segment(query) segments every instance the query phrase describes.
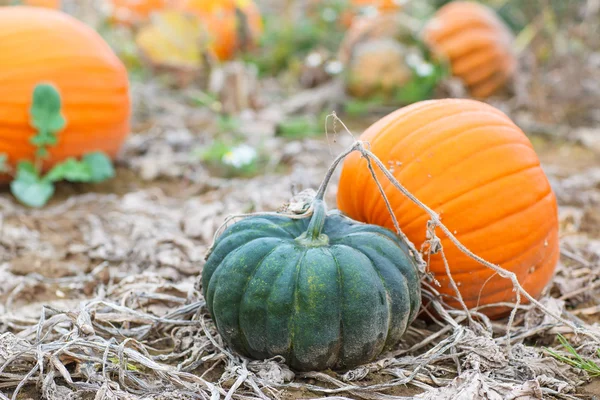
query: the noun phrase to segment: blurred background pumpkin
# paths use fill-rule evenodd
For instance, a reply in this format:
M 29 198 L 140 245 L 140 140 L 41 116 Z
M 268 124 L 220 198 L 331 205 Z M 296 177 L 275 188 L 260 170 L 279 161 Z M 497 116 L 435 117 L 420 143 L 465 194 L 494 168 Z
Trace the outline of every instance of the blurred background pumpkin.
M 461 79 L 474 97 L 485 98 L 495 93 L 504 86 L 513 75 L 516 69 L 517 61 L 512 49 L 513 36 L 509 29 L 504 23 L 493 11 L 484 5 L 472 2 L 457 1 L 449 3 L 437 11 L 433 18 L 427 23 L 423 31 L 423 40 L 437 56 L 448 60 L 453 74 Z
M 53 83 L 62 95 L 63 111 L 67 121 L 67 128 L 59 134 L 59 144 L 49 149 L 50 153 L 47 166 L 70 157 L 77 157 L 92 151 L 102 151 L 112 157 L 116 156 L 129 130 L 130 101 L 127 73 L 122 63 L 99 35 L 85 24 L 62 12 L 38 7 L 15 6 L 0 8 L 0 153 L 6 153 L 11 165 L 22 159 L 33 159 L 35 148 L 29 141 L 34 132 L 29 122 L 29 109 L 34 87 L 40 83 Z
M 219 60 L 229 60 L 238 52 L 247 50 L 255 46 L 263 28 L 261 12 L 252 0 L 183 0 L 180 9 L 197 16 L 209 37 L 209 46 Z

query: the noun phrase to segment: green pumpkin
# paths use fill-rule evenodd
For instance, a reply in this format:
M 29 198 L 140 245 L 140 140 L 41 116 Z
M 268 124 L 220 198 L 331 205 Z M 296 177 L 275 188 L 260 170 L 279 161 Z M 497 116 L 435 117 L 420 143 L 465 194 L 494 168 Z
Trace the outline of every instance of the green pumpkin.
M 219 332 L 229 346 L 244 356 L 260 359 L 281 355 L 292 368 L 300 371 L 348 368 L 371 361 L 386 347 L 397 343 L 417 314 L 421 302 L 418 265 L 407 245 L 394 233 L 381 227 L 359 223 L 336 212 L 327 214 L 322 200 L 315 200 L 311 218 L 295 219 L 283 216 L 253 216 L 233 224 L 217 240 L 203 270 L 202 286 L 207 306 Z

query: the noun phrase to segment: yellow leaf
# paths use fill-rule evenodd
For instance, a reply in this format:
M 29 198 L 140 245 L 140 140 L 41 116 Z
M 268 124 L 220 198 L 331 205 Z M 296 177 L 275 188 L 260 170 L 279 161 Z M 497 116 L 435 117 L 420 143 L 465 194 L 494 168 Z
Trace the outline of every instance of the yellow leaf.
M 135 37 L 137 45 L 153 64 L 163 66 L 191 68 L 201 68 L 203 61 L 203 56 L 206 50 L 206 41 L 199 20 L 195 17 L 173 9 L 153 14 L 150 24 L 142 28 Z

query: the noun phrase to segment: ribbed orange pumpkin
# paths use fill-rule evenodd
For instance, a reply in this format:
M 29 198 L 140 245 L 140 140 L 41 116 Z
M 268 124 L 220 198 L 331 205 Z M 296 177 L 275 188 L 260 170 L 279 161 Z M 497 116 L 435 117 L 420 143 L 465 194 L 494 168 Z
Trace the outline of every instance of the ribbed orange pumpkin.
M 467 248 L 487 260 L 515 273 L 523 286 L 533 296 L 538 296 L 552 277 L 559 256 L 557 206 L 555 197 L 531 143 L 519 128 L 503 113 L 491 106 L 474 100 L 451 99 L 420 102 L 396 111 L 378 121 L 364 132 L 360 139 L 370 143 L 372 150 L 384 164 L 393 168 L 393 174 L 410 192 L 440 215 L 442 221 Z M 358 154 L 351 154 L 344 162 L 338 193 L 338 208 L 352 218 L 393 229 L 392 221 L 364 159 Z M 516 300 L 511 281 L 500 277 L 491 270 L 464 255 L 443 233 L 439 234 L 453 276 L 468 307 Z M 426 239 L 427 214 L 403 195 L 378 173 L 401 228 L 418 249 Z M 429 267 L 441 285 L 441 293 L 455 297 L 440 254 L 433 254 Z M 486 310 L 488 315 L 497 316 L 506 310 L 496 308 Z M 455 307 L 456 301 L 449 301 Z
M 422 34 L 423 40 L 435 54 L 449 60 L 453 74 L 463 80 L 473 96 L 480 98 L 484 98 L 493 94 L 503 87 L 513 74 L 516 68 L 517 60 L 511 49 L 513 38 L 509 29 L 496 15 L 491 9 L 478 3 L 457 1 L 448 4 L 441 8 L 426 25 Z
M 28 142 L 34 131 L 29 122 L 29 113 L 34 87 L 41 82 L 49 82 L 55 85 L 61 93 L 64 113 L 67 121 L 67 128 L 59 134 L 59 145 L 50 148 L 49 165 L 71 156 L 80 156 L 89 151 L 102 151 L 111 156 L 116 155 L 129 131 L 130 104 L 128 90 L 128 79 L 125 67 L 99 35 L 85 24 L 62 12 L 43 8 L 20 6 L 0 8 L 0 153 L 6 153 L 11 164 L 23 159 L 33 159 L 35 148 Z
M 248 49 L 254 46 L 263 29 L 260 11 L 252 0 L 183 0 L 181 6 L 183 10 L 197 15 L 205 27 L 210 38 L 212 50 L 219 60 L 230 60 L 238 51 Z

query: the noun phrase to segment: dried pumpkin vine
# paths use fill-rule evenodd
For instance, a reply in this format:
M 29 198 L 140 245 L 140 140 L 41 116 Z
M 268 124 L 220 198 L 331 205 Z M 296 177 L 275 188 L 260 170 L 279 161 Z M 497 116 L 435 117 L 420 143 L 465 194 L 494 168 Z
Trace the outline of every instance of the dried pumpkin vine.
M 57 145 L 59 141 L 59 134 L 66 126 L 67 122 L 61 111 L 62 105 L 60 94 L 52 84 L 39 84 L 34 88 L 32 105 L 29 111 L 30 117 L 30 124 L 38 131 L 30 139 L 30 143 L 36 148 L 34 160 L 20 160 L 13 171 L 7 163 L 7 154 L 0 154 L 0 173 L 7 173 L 14 176 L 10 186 L 12 194 L 22 203 L 31 207 L 42 207 L 51 198 L 55 190 L 54 183 L 60 181 L 96 183 L 113 177 L 115 173 L 111 160 L 102 152 L 91 152 L 84 155 L 80 161 L 72 157 L 54 165 L 45 175 L 43 169 L 44 160 L 49 156 L 49 148 Z

